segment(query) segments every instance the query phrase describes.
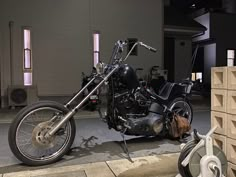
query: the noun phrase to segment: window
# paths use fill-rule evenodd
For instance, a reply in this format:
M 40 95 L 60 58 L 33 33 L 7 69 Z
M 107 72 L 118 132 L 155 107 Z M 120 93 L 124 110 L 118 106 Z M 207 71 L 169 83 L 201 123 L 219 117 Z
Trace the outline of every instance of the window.
M 234 66 L 235 52 L 236 51 L 232 49 L 228 49 L 230 50 L 227 50 L 227 66 Z
M 32 58 L 31 41 L 31 30 L 28 28 L 24 28 L 23 31 L 23 40 L 24 44 L 23 53 L 23 71 L 24 85 L 27 86 L 33 85 L 32 84 Z
M 197 73 L 192 73 L 192 81 L 194 81 L 199 80 L 202 84 L 202 72 L 195 72 Z
M 95 32 L 93 35 L 93 63 L 95 68 L 98 62 L 99 64 L 100 58 L 100 53 L 99 49 L 100 39 L 100 34 L 99 32 Z

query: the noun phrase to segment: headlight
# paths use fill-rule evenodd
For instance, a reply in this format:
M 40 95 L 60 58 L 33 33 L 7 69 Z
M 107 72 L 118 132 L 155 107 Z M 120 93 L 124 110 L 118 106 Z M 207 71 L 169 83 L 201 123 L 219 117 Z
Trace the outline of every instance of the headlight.
M 96 68 L 96 70 L 98 74 L 102 74 L 104 72 L 104 68 L 105 64 L 103 63 L 97 63 Z

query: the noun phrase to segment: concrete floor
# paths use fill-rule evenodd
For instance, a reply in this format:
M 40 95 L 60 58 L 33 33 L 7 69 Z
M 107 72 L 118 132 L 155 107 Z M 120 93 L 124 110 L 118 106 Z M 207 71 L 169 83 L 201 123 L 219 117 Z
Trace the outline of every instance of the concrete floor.
M 86 118 L 80 119 L 76 119 L 76 123 L 77 131 L 75 140 L 70 153 L 64 157 L 61 161 L 50 165 L 38 167 L 29 167 L 22 164 L 16 159 L 10 150 L 7 138 L 8 129 L 10 124 L 6 121 L 10 117 L 14 117 L 17 110 L 7 112 L 1 111 L 0 117 L 6 120 L 0 123 L 0 174 L 11 172 L 49 168 L 66 166 L 89 163 L 109 161 L 128 158 L 122 149 L 123 141 L 120 133 L 113 130 L 109 130 L 104 122 L 97 118 L 96 114 L 92 114 Z M 132 136 L 126 136 L 129 151 L 131 158 L 140 157 L 179 152 L 180 150 L 179 146 L 181 142 L 166 139 L 138 137 Z M 205 134 L 210 128 L 210 113 L 209 100 L 205 101 L 196 99 L 192 102 L 193 104 L 194 116 L 192 126 L 193 130 L 195 127 L 200 133 Z
M 18 172 L 8 173 L 4 174 L 3 177 L 69 177 L 67 176 L 74 177 L 135 177 L 175 177 L 178 172 L 177 165 L 178 158 L 179 154 L 173 153 L 175 154 L 168 154 L 156 155 L 141 157 L 133 158 L 133 163 L 132 163 L 125 159 L 114 160 L 110 161 L 100 162 L 91 163 L 67 166 L 56 168 L 47 168 L 35 170 L 31 170 Z

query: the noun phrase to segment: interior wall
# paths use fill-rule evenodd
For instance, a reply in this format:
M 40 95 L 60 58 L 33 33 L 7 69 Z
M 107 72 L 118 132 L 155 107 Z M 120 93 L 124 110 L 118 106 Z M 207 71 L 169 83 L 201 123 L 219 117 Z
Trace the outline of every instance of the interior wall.
M 234 23 L 236 19 L 236 15 L 234 14 L 228 14 L 212 13 L 211 16 L 211 28 L 214 29 L 211 33 L 212 33 L 212 38 L 216 39 L 217 46 L 216 65 L 217 66 L 226 66 L 227 64 L 227 49 L 236 49 L 236 41 L 234 40 L 234 36 L 236 29 L 236 23 Z M 224 28 L 221 27 L 224 26 Z
M 119 39 L 124 40 L 128 38 L 136 38 L 141 41 L 147 44 L 152 46 L 157 49 L 157 53 L 153 53 L 140 46 L 138 48 L 138 56 L 131 56 L 127 62 L 136 68 L 143 68 L 147 71 L 151 66 L 156 65 L 163 67 L 162 57 L 163 43 L 162 26 L 163 21 L 162 10 L 162 1 L 158 1 L 152 0 L 147 3 L 142 0 L 133 0 L 126 0 L 125 3 L 123 1 L 109 0 L 100 0 L 102 1 L 93 0 L 91 5 L 92 7 L 91 11 L 92 13 L 92 28 L 101 32 L 101 60 L 105 61 L 109 60 L 114 43 Z M 103 8 L 108 7 L 110 8 Z
M 80 77 L 81 71 L 88 71 L 91 66 L 92 61 L 90 56 L 89 43 L 90 34 L 89 33 L 89 3 L 86 1 L 82 1 L 70 0 L 70 2 L 63 0 L 57 0 L 57 3 L 45 0 L 38 1 L 24 0 L 20 1 L 13 0 L 1 2 L 1 10 L 4 17 L 2 25 L 2 31 L 4 38 L 2 42 L 4 51 L 3 56 L 3 84 L 2 90 L 7 90 L 6 89 L 10 83 L 10 70 L 9 61 L 10 57 L 9 40 L 9 21 L 14 21 L 13 32 L 13 85 L 23 85 L 23 76 L 22 72 L 23 66 L 23 40 L 22 29 L 24 26 L 28 26 L 32 28 L 32 48 L 33 70 L 33 84 L 38 86 L 39 95 L 63 95 L 72 94 L 75 88 L 80 87 Z
M 204 78 L 203 76 L 204 80 L 204 83 L 211 83 L 211 67 L 215 67 L 216 65 L 216 46 L 218 50 L 218 48 L 215 43 L 213 44 L 209 44 L 204 46 Z
M 210 34 L 206 36 L 206 34 L 201 37 L 195 38 L 195 40 L 199 41 L 209 39 L 213 40 L 216 44 L 205 45 L 204 50 L 205 53 L 204 58 L 204 82 L 206 83 L 210 83 L 210 67 L 215 66 L 226 66 L 227 64 L 227 49 L 236 49 L 236 42 L 233 37 L 236 30 L 236 23 L 234 23 L 236 19 L 236 15 L 234 14 L 212 13 L 208 13 L 196 19 L 204 26 L 208 27 L 207 34 Z M 210 23 L 204 23 L 208 21 Z
M 0 12 L 1 20 L 0 39 L 1 53 L 0 57 L 1 61 L 1 84 L 2 96 L 6 95 L 6 90 L 10 83 L 10 65 L 9 60 L 10 56 L 9 41 L 9 21 L 14 21 L 13 48 L 13 85 L 23 85 L 22 63 L 23 61 L 23 53 L 22 26 L 28 26 L 32 28 L 32 48 L 33 70 L 33 84 L 37 85 L 39 94 L 41 96 L 66 95 L 70 95 L 77 91 L 80 86 L 81 80 L 81 72 L 89 73 L 92 66 L 92 35 L 93 31 L 100 31 L 101 35 L 101 60 L 108 61 L 115 41 L 119 39 L 133 38 L 137 38 L 158 49 L 158 53 L 152 53 L 139 47 L 138 56 L 130 57 L 130 63 L 137 67 L 149 68 L 153 65 L 158 65 L 162 67 L 162 52 L 163 48 L 162 29 L 163 24 L 162 7 L 162 1 L 150 0 L 148 3 L 142 0 L 128 0 L 124 1 L 108 0 L 59 0 L 55 1 L 41 0 L 23 0 L 19 1 L 15 0 L 1 0 Z
M 206 13 L 206 14 L 200 16 L 194 19 L 196 21 L 206 27 L 207 29 L 204 33 L 203 35 L 198 36 L 194 38 L 193 37 L 193 41 L 197 41 L 206 40 L 210 38 L 211 36 L 211 31 L 213 30 L 215 30 L 211 28 L 210 24 L 211 22 L 210 13 Z
M 222 0 L 224 10 L 226 11 L 224 12 L 231 13 L 236 13 L 236 4 L 235 0 Z
M 180 38 L 176 38 L 175 41 L 175 81 L 178 82 L 183 81 L 181 80 L 188 78 L 186 77 L 190 77 L 191 59 L 192 53 L 191 55 L 192 47 L 192 40 L 187 38 L 186 39 Z
M 173 82 L 174 82 L 175 78 L 175 38 L 173 37 L 165 37 L 164 42 L 164 69 L 167 70 L 168 70 L 168 81 Z
M 3 48 L 2 44 L 3 44 L 1 41 L 3 40 L 2 31 L 0 27 L 0 87 L 1 89 L 0 93 L 2 96 L 2 87 L 1 87 L 3 79 L 2 78 L 2 71 L 3 67 L 2 69 L 2 64 L 3 58 L 2 60 L 3 56 Z M 2 15 L 0 11 L 0 24 L 2 24 Z

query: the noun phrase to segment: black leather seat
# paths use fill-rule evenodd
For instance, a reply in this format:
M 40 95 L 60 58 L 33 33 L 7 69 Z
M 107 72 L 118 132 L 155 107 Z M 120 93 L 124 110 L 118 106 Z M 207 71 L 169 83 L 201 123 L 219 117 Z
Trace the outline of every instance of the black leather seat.
M 150 89 L 146 90 L 159 102 L 161 102 L 161 103 L 166 105 L 167 104 L 169 100 L 168 100 L 170 96 L 173 89 L 173 87 L 177 84 L 173 83 L 167 82 L 160 91 L 160 94 L 158 95 L 153 91 L 155 90 L 148 90 Z
M 168 100 L 169 97 L 172 90 L 175 85 L 175 83 L 166 82 L 165 84 L 159 92 L 159 95 L 158 96 L 162 98 L 164 100 Z
M 155 93 L 159 95 L 159 94 L 163 87 L 166 83 L 166 81 L 164 77 L 163 76 L 159 76 L 157 79 L 153 79 L 150 81 L 150 85 L 151 87 L 155 92 Z

